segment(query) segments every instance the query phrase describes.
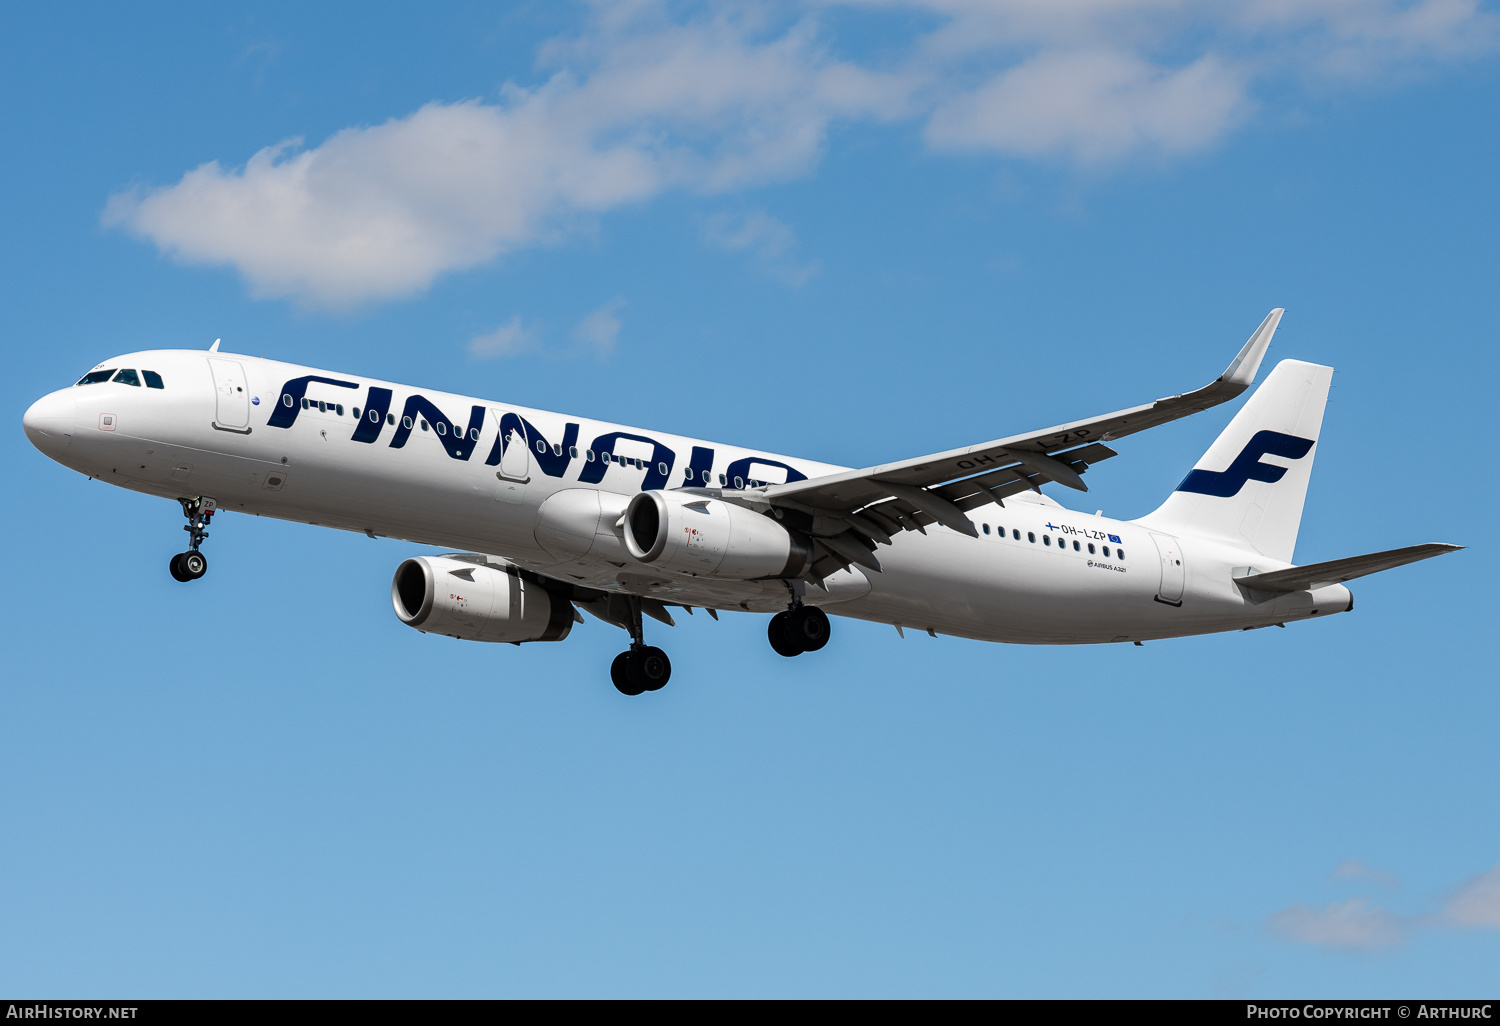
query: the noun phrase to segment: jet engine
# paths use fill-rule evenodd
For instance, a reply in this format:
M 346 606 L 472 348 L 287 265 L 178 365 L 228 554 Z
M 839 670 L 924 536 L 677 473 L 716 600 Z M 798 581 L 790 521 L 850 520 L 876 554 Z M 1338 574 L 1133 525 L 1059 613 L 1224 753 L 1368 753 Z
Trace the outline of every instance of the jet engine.
M 666 569 L 709 578 L 729 580 L 800 576 L 811 560 L 811 547 L 807 539 L 783 526 L 776 519 L 739 505 L 690 493 L 655 490 L 638 493 L 626 507 L 624 533 L 627 550 L 638 560 Z
M 448 556 L 427 556 L 408 559 L 399 566 L 392 581 L 392 601 L 395 612 L 402 622 L 420 631 L 476 641 L 497 642 L 559 641 L 567 636 L 575 620 L 572 605 L 567 599 L 551 594 L 544 586 L 504 568 Z

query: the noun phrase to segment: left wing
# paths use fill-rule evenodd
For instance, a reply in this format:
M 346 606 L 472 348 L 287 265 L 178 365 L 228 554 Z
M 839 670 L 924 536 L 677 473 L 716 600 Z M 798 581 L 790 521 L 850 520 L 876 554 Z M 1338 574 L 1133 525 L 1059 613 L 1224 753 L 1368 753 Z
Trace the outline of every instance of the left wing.
M 819 579 L 852 562 L 879 571 L 876 543 L 890 544 L 893 535 L 936 522 L 973 537 L 978 534 L 964 512 L 1051 481 L 1086 492 L 1081 475 L 1093 464 L 1118 454 L 1103 443 L 1196 413 L 1237 397 L 1250 386 L 1284 310 L 1272 310 L 1222 375 L 1201 389 L 1101 416 L 932 455 L 785 484 L 764 486 L 741 493 L 745 501 L 795 512 L 823 549 L 810 575 Z
M 1340 584 L 1356 578 L 1458 550 L 1464 547 L 1447 543 L 1426 543 L 1418 545 L 1264 573 L 1249 573 L 1235 577 L 1235 582 L 1245 588 L 1274 592 L 1289 592 L 1314 589 L 1333 584 Z

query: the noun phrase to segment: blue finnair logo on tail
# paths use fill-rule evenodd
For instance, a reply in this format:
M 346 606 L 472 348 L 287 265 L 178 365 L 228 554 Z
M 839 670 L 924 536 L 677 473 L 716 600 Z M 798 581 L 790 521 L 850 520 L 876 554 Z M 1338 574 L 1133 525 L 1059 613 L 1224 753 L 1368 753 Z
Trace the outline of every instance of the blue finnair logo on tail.
M 1286 468 L 1260 462 L 1261 456 L 1270 455 L 1295 460 L 1305 457 L 1315 443 L 1311 440 L 1265 429 L 1254 435 L 1227 469 L 1221 472 L 1193 469 L 1176 490 L 1220 497 L 1236 496 L 1246 483 L 1251 480 L 1269 483 L 1279 482 L 1286 472 Z

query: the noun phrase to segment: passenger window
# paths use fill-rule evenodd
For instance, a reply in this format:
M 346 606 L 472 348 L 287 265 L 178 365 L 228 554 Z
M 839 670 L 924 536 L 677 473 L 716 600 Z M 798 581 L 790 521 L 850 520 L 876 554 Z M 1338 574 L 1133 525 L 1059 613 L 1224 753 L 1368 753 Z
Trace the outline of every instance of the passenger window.
M 435 432 L 441 436 L 446 436 L 447 432 L 446 424 L 440 422 L 435 425 Z
M 388 425 L 395 425 L 395 418 L 393 413 L 387 413 L 387 421 Z M 378 414 L 372 419 L 378 420 Z
M 584 454 L 586 462 L 595 462 L 596 458 L 595 452 L 591 449 L 587 449 Z
M 352 415 L 355 419 L 359 419 L 360 415 L 360 407 L 354 406 L 351 411 Z
M 1050 535 L 1043 535 L 1043 544 L 1049 546 L 1053 543 Z
M 1122 561 L 1125 557 L 1122 549 L 1116 548 L 1116 558 Z
M 140 382 L 135 369 L 121 369 L 113 379 L 114 382 L 139 387 Z
M 985 535 L 990 535 L 990 527 L 987 523 L 982 525 L 982 530 Z
M 114 375 L 116 369 L 106 369 L 108 370 L 94 371 L 87 374 L 76 383 L 79 385 L 85 385 L 99 383 L 107 381 Z
M 734 477 L 734 487 L 737 489 L 742 489 L 744 486 L 744 480 L 739 476 Z
M 1034 532 L 1028 532 L 1027 535 L 1028 542 L 1035 543 L 1036 538 Z
M 579 454 L 578 447 L 574 446 L 569 449 L 570 458 L 576 459 Z M 472 436 L 477 439 L 477 432 L 471 432 Z
M 669 472 L 669 468 L 666 462 L 659 462 L 658 467 L 658 473 L 663 476 L 666 476 Z
M 1107 558 L 1111 557 L 1110 556 L 1110 550 L 1109 546 L 1103 546 L 1102 551 L 1102 555 Z
M 1012 533 L 1013 535 L 1013 540 L 1020 541 L 1020 533 L 1018 529 L 1014 529 Z
M 339 417 L 344 415 L 344 408 L 342 404 L 336 404 L 336 413 Z
M 1088 543 L 1087 550 L 1090 555 L 1095 554 L 1096 549 L 1094 543 Z
M 425 432 L 429 430 L 429 424 L 423 418 L 419 421 L 421 430 Z
M 1074 551 L 1080 551 L 1080 543 L 1076 540 L 1072 542 Z
M 411 430 L 413 426 L 413 420 L 408 416 L 403 416 L 402 421 L 402 427 L 406 430 Z
M 471 428 L 469 434 L 470 441 L 478 441 L 480 436 L 480 432 L 478 428 Z M 574 455 L 576 455 L 576 450 L 574 450 Z
M 162 378 L 158 373 L 150 370 L 142 370 L 142 375 L 148 388 L 163 389 L 164 385 Z
M 727 485 L 727 480 L 725 474 L 719 474 L 719 482 L 721 486 Z
M 704 470 L 702 473 L 702 479 L 704 484 L 708 484 L 711 483 L 711 470 Z

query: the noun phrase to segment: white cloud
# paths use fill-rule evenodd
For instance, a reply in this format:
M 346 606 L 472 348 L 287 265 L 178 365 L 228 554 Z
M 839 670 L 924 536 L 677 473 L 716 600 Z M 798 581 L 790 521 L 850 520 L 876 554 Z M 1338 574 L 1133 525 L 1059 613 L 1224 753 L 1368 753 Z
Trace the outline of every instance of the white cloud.
M 761 211 L 739 217 L 719 213 L 704 220 L 703 228 L 705 237 L 711 244 L 730 252 L 746 251 L 763 271 L 793 286 L 800 286 L 818 272 L 820 265 L 816 262 L 802 262 L 794 258 L 799 243 L 791 226 Z
M 1500 864 L 1464 882 L 1448 897 L 1437 914 L 1417 916 L 1397 916 L 1378 905 L 1370 897 L 1358 897 L 1318 909 L 1296 903 L 1267 917 L 1267 927 L 1283 940 L 1318 946 L 1354 949 L 1378 949 L 1401 943 L 1418 928 L 1500 929 Z M 1334 869 L 1332 879 L 1375 882 L 1393 889 L 1401 884 L 1393 875 L 1369 866 L 1358 860 L 1348 860 Z
M 922 119 L 929 146 L 1102 166 L 1143 156 L 1171 157 L 1214 145 L 1255 110 L 1257 87 L 1276 78 L 1343 83 L 1494 51 L 1497 17 L 1467 0 L 846 0 L 844 7 L 891 6 L 930 15 L 931 31 L 884 53 L 879 68 L 837 55 L 811 17 L 773 28 L 762 8 L 712 6 L 694 11 L 643 0 L 595 3 L 581 32 L 545 43 L 539 56 L 550 77 L 530 88 L 507 83 L 497 101 L 435 102 L 381 124 L 346 128 L 310 148 L 294 138 L 266 147 L 238 166 L 209 160 L 170 185 L 124 191 L 109 198 L 103 221 L 136 234 L 181 263 L 235 268 L 254 294 L 336 309 L 421 293 L 441 274 L 471 268 L 523 248 L 558 242 L 599 214 L 676 189 L 711 196 L 806 176 L 817 166 L 835 122 Z
M 1330 875 L 1332 880 L 1347 881 L 1368 882 L 1392 889 L 1400 887 L 1400 880 L 1392 874 L 1371 866 L 1357 859 L 1350 859 L 1339 864 Z
M 1320 910 L 1301 904 L 1295 904 L 1272 915 L 1267 922 L 1271 930 L 1285 940 L 1312 945 L 1356 949 L 1373 949 L 1393 946 L 1404 939 L 1402 924 L 1395 916 L 1371 904 L 1367 898 L 1357 898 L 1342 902 L 1332 903 Z
M 478 336 L 470 341 L 467 348 L 471 356 L 481 359 L 513 356 L 530 351 L 535 348 L 535 333 L 523 324 L 518 314 L 509 321 L 490 332 Z
M 1105 49 L 1043 53 L 994 77 L 978 89 L 939 104 L 927 125 L 927 140 L 937 148 L 981 148 L 1029 156 L 1066 156 L 1082 162 L 1117 160 L 1135 153 L 1155 151 L 1171 155 L 1199 149 L 1217 140 L 1245 115 L 1249 107 L 1243 74 L 1211 54 L 1181 68 L 1161 68 L 1131 53 Z
M 434 103 L 378 126 L 346 128 L 311 150 L 294 138 L 259 151 L 241 168 L 204 163 L 170 186 L 111 196 L 103 221 L 138 234 L 185 264 L 234 266 L 257 296 L 289 297 L 317 306 L 340 308 L 422 292 L 442 272 L 469 268 L 521 247 L 556 240 L 579 218 L 647 199 L 671 187 L 710 194 L 783 180 L 807 173 L 821 155 L 828 126 L 836 117 L 890 117 L 903 111 L 908 88 L 899 77 L 865 70 L 827 56 L 806 23 L 761 43 L 721 20 L 643 31 L 603 28 L 565 54 L 594 62 L 582 77 L 563 69 L 535 90 L 507 85 L 500 103 Z
M 574 334 L 575 338 L 593 347 L 596 355 L 605 356 L 614 348 L 622 325 L 617 313 L 624 305 L 624 299 L 616 299 L 587 314 L 575 329 Z
M 1443 919 L 1451 925 L 1463 927 L 1500 929 L 1500 864 L 1493 868 L 1465 882 L 1450 898 L 1443 909 Z

